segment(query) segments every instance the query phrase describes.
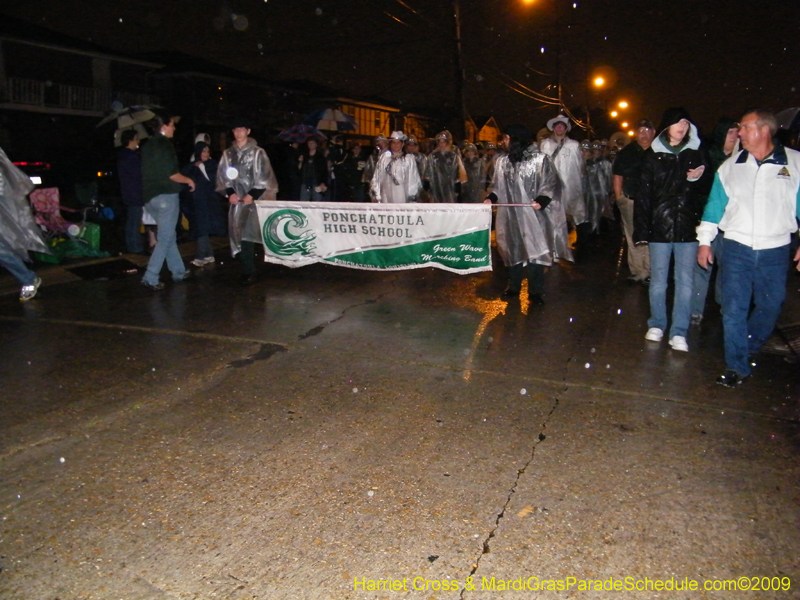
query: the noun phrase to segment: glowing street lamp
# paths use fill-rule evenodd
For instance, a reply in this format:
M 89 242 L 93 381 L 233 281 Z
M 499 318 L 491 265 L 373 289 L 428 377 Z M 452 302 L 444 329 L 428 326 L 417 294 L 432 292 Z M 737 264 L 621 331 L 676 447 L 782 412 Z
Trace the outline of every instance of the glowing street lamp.
M 623 122 L 622 124 L 621 122 L 621 127 L 625 128 L 628 127 L 628 123 L 627 122 Z
M 597 76 L 594 80 L 594 84 L 597 88 L 602 87 L 605 83 L 605 81 L 603 77 Z
M 618 112 L 617 111 L 613 111 L 610 113 L 611 117 L 616 118 L 618 116 Z
M 628 103 L 627 102 L 623 100 L 618 103 L 619 108 L 624 109 L 628 107 Z

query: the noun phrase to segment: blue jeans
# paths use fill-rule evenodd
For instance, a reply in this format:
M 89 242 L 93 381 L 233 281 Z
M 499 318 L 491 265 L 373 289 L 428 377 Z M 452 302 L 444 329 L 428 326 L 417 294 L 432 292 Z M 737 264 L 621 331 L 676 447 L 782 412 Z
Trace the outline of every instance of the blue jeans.
M 680 336 L 685 337 L 690 323 L 692 292 L 693 270 L 696 263 L 698 242 L 684 242 L 680 243 L 649 243 L 651 278 L 649 293 L 651 316 L 648 322 L 648 327 L 654 327 L 666 332 L 667 324 L 666 296 L 671 258 L 675 257 L 674 274 L 674 286 L 672 322 L 668 337 Z
M 126 209 L 127 212 L 125 226 L 125 232 L 126 248 L 129 253 L 142 253 L 144 249 L 140 228 L 142 223 L 143 210 L 143 206 L 127 206 Z
M 782 304 L 785 298 L 787 273 L 790 261 L 790 245 L 764 250 L 757 250 L 729 239 L 723 239 L 724 262 L 721 271 L 722 278 L 724 343 L 726 368 L 743 376 L 749 376 L 751 369 L 747 355 L 757 352 L 772 333 L 780 313 Z M 751 299 L 755 307 L 750 312 Z
M 33 285 L 36 279 L 36 274 L 27 267 L 22 259 L 15 253 L 12 250 L 2 238 L 0 238 L 0 266 L 5 267 L 23 286 L 28 285 Z
M 195 259 L 204 259 L 213 256 L 213 252 L 209 235 L 198 236 L 196 243 Z
M 308 185 L 301 185 L 300 201 L 305 201 L 320 202 L 325 200 L 322 193 L 315 191 L 314 186 Z
M 165 260 L 174 280 L 179 281 L 185 276 L 186 270 L 178 249 L 176 239 L 176 226 L 180 211 L 179 200 L 179 194 L 161 194 L 151 199 L 145 206 L 148 212 L 155 219 L 158 232 L 157 242 L 149 261 L 143 280 L 146 284 L 155 285 L 159 283 L 160 274 Z

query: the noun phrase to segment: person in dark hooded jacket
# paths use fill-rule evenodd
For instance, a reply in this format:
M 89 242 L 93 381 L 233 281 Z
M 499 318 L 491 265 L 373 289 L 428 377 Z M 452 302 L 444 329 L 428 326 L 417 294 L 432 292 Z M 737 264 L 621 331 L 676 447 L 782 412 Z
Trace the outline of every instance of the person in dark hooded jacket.
M 710 146 L 708 150 L 708 158 L 712 176 L 719 168 L 723 162 L 733 154 L 737 147 L 739 130 L 737 121 L 723 116 L 718 122 L 714 129 Z M 700 325 L 703 318 L 707 293 L 712 270 L 720 267 L 722 258 L 722 236 L 717 236 L 711 244 L 714 262 L 706 269 L 701 268 L 697 263 L 694 267 L 693 280 L 693 294 L 691 308 L 691 324 Z M 717 276 L 715 288 L 715 300 L 721 307 L 722 303 L 722 293 L 721 278 Z
M 198 267 L 215 262 L 210 236 L 224 237 L 228 234 L 225 210 L 225 200 L 216 190 L 216 175 L 219 163 L 212 159 L 209 145 L 201 141 L 195 143 L 194 154 L 195 160 L 184 169 L 183 173 L 195 182 L 195 190 L 189 193 L 189 204 L 191 208 L 190 231 L 192 237 L 196 239 L 196 250 L 195 257 L 191 264 Z
M 673 350 L 688 352 L 686 336 L 690 321 L 693 272 L 697 250 L 696 227 L 699 223 L 709 190 L 708 179 L 703 177 L 707 166 L 707 160 L 701 151 L 699 133 L 684 108 L 670 108 L 665 113 L 657 136 L 645 155 L 642 167 L 639 190 L 635 199 L 634 218 L 634 243 L 649 243 L 651 270 L 649 296 L 651 313 L 645 338 L 650 341 L 660 341 L 667 327 L 666 296 L 671 259 L 675 258 L 674 276 L 675 286 L 669 342 Z

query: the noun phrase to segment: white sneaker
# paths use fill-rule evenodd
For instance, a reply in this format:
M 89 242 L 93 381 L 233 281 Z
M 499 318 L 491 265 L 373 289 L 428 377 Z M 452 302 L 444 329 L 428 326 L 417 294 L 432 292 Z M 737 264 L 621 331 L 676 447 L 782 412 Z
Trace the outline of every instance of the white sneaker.
M 192 260 L 190 264 L 196 267 L 200 267 L 204 266 L 205 262 L 205 259 L 196 259 Z
M 662 340 L 663 336 L 663 330 L 653 327 L 654 328 L 649 328 L 645 336 L 645 340 L 651 341 L 658 342 Z
M 203 258 L 204 264 L 210 264 L 215 263 L 215 257 L 213 256 L 211 256 L 204 259 Z
M 36 277 L 32 285 L 26 285 L 22 287 L 21 292 L 19 297 L 20 301 L 24 302 L 28 301 L 32 299 L 36 296 L 38 289 L 42 282 L 41 278 Z
M 669 343 L 673 350 L 685 352 L 689 352 L 689 348 L 685 337 L 681 336 L 674 336 L 670 339 Z

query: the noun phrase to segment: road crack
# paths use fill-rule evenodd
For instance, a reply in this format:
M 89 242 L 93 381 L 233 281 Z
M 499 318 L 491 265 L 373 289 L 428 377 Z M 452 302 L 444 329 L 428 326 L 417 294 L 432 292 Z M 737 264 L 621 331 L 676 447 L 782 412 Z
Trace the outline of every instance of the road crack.
M 491 541 L 495 536 L 510 504 L 516 492 L 522 477 L 535 458 L 535 452 L 539 444 L 545 441 L 547 437 L 545 433 L 548 425 L 560 403 L 558 396 L 554 397 L 554 403 L 551 409 L 543 421 L 541 429 L 531 447 L 530 455 L 522 467 L 517 470 L 516 476 L 507 496 L 500 510 L 497 514 L 492 528 L 484 539 L 482 545 L 482 552 L 474 562 L 471 570 L 468 575 L 468 579 L 474 577 L 480 567 L 483 556 L 491 552 Z M 468 590 L 466 586 L 461 589 L 460 597 L 463 600 L 467 591 L 475 591 L 475 588 Z

